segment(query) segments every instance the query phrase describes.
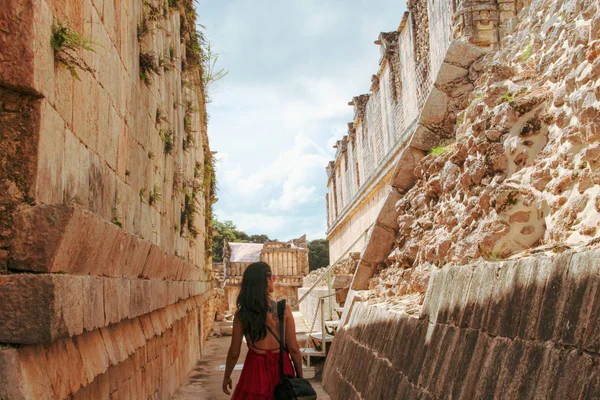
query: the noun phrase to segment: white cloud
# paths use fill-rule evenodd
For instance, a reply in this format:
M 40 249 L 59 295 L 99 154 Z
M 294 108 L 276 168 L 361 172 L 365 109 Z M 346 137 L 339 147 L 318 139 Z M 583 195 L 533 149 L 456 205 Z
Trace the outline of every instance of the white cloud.
M 402 18 L 404 4 L 395 0 L 349 0 L 345 2 L 324 2 L 320 0 L 298 0 L 283 2 L 260 0 L 240 0 L 224 1 L 198 0 L 199 22 L 205 25 L 214 50 L 220 54 L 219 65 L 229 70 L 229 74 L 209 91 L 212 102 L 208 106 L 211 149 L 219 152 L 218 176 L 219 198 L 215 211 L 219 219 L 231 220 L 241 229 L 249 233 L 262 233 L 285 240 L 307 233 L 310 240 L 323 237 L 326 227 L 325 207 L 326 179 L 325 167 L 336 151 L 331 147 L 347 133 L 347 122 L 352 120 L 353 109 L 346 104 L 355 96 L 366 92 L 370 85 L 370 75 L 378 70 L 379 50 L 373 43 L 379 32 L 395 29 Z

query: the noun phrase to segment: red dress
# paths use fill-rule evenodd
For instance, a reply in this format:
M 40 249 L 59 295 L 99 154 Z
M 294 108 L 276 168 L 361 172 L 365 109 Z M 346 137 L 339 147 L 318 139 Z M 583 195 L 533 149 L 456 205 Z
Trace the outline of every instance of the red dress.
M 240 378 L 233 393 L 232 400 L 273 400 L 274 396 L 274 389 L 279 381 L 279 349 L 269 350 L 265 350 L 265 354 L 258 354 L 249 347 Z M 295 375 L 292 363 L 287 352 L 284 352 L 284 371 L 285 375 Z

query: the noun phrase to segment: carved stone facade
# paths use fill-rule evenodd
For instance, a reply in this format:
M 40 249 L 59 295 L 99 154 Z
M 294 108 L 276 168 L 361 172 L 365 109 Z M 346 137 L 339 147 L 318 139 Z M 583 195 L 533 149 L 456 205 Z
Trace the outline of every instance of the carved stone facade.
M 230 312 L 234 312 L 236 307 L 236 299 L 239 292 L 242 279 L 245 270 L 251 263 L 261 261 L 265 262 L 271 266 L 273 275 L 276 276 L 274 298 L 279 299 L 285 298 L 290 306 L 294 305 L 297 299 L 297 288 L 302 287 L 302 280 L 309 273 L 307 237 L 303 236 L 288 242 L 268 242 L 263 244 L 247 243 L 226 243 L 224 251 L 225 289 L 225 296 L 227 300 L 227 305 L 226 309 Z
M 334 160 L 327 166 L 328 182 L 327 208 L 328 228 L 327 236 L 330 242 L 330 261 L 334 262 L 348 252 L 362 250 L 366 242 L 367 235 L 383 205 L 383 201 L 389 192 L 393 166 L 397 164 L 402 149 L 413 135 L 423 109 L 443 64 L 451 41 L 458 39 L 463 42 L 490 49 L 499 46 L 499 41 L 512 26 L 517 11 L 523 6 L 522 2 L 510 0 L 443 0 L 437 1 L 411 0 L 397 31 L 381 33 L 376 43 L 381 47 L 381 57 L 377 74 L 372 77 L 371 93 L 354 97 L 349 104 L 354 107 L 354 119 L 349 125 L 348 133 L 336 143 L 337 152 Z M 436 126 L 435 121 L 428 121 L 428 125 L 435 130 L 450 133 L 448 127 Z

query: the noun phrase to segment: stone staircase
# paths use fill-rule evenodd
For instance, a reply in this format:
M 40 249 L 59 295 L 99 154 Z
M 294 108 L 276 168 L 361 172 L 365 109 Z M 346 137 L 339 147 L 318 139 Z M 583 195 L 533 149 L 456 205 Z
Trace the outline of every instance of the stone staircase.
M 329 320 L 325 320 L 323 311 L 320 313 L 322 317 L 319 322 L 320 330 L 315 332 L 309 332 L 306 336 L 305 345 L 301 349 L 303 360 L 303 367 L 304 377 L 308 379 L 313 378 L 316 374 L 315 364 L 320 364 L 320 361 L 325 359 L 329 350 L 331 342 L 333 342 L 335 335 L 340 326 L 341 318 L 344 311 L 343 307 L 335 308 L 334 319 Z M 322 310 L 324 305 L 324 300 L 320 298 L 321 302 L 318 309 Z M 299 333 L 299 336 L 306 334 Z

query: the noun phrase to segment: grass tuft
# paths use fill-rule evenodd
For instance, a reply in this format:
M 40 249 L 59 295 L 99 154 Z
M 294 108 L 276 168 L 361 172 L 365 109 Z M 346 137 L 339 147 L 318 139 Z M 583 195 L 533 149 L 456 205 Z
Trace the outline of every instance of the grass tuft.
M 72 76 L 77 79 L 81 80 L 77 72 L 77 69 L 92 73 L 95 71 L 87 65 L 79 53 L 82 50 L 96 52 L 93 46 L 98 45 L 91 40 L 81 35 L 76 31 L 72 27 L 68 22 L 58 20 L 52 27 L 52 34 L 50 42 L 54 50 L 55 59 L 62 65 L 69 70 Z
M 161 70 L 155 52 L 150 52 L 140 51 L 139 59 L 140 69 L 139 75 L 141 80 L 149 87 L 151 83 L 151 78 L 155 75 L 161 75 Z

